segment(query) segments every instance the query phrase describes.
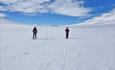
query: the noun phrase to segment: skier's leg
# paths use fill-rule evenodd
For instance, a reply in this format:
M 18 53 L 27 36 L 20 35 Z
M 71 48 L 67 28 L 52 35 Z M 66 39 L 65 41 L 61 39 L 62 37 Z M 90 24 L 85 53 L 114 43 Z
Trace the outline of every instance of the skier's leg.
M 37 34 L 35 34 L 35 39 L 37 39 Z
M 68 39 L 68 31 L 66 34 L 66 39 Z
M 35 39 L 35 34 L 33 34 L 33 39 Z
M 68 38 L 68 33 L 67 35 L 67 40 Z
M 67 32 L 66 34 L 66 40 L 67 38 Z
M 33 35 L 33 40 L 34 38 L 34 33 Z
M 69 33 L 67 33 L 67 38 L 69 38 Z

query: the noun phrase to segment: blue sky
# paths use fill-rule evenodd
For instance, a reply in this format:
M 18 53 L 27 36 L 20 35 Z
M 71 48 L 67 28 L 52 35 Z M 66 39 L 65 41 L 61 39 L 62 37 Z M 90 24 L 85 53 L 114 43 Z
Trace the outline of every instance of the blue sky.
M 110 11 L 114 8 L 115 8 L 115 0 L 64 0 L 66 1 L 62 0 L 63 1 L 59 0 L 38 0 L 36 3 L 36 0 L 31 1 L 33 2 L 27 2 L 31 0 L 4 0 L 6 1 L 0 0 L 0 4 L 1 8 L 0 13 L 4 13 L 6 16 L 5 18 L 11 21 L 12 21 L 24 24 L 44 24 L 42 25 L 46 24 L 55 25 L 60 24 L 64 25 L 65 24 L 75 24 L 83 22 L 94 17 L 99 16 Z M 25 5 L 26 4 L 28 5 Z

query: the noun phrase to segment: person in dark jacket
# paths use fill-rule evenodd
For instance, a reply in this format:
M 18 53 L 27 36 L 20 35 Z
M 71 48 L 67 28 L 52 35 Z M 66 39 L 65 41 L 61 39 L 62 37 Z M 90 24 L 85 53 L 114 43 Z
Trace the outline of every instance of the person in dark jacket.
M 37 39 L 37 28 L 35 26 L 33 29 L 33 39 Z
M 69 28 L 67 26 L 65 30 L 66 35 L 66 39 L 70 38 L 69 37 Z

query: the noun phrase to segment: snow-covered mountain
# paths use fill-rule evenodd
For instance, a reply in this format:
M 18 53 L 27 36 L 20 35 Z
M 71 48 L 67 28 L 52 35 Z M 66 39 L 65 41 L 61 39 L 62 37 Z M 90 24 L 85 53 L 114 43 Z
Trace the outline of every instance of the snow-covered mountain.
M 28 26 L 30 25 L 26 25 L 24 24 L 18 23 L 8 20 L 5 18 L 0 18 L 0 26 L 11 27 L 23 27 Z
M 75 25 L 115 25 L 115 9 L 113 9 L 112 11 L 109 12 L 104 14 L 103 14 L 99 16 L 96 16 L 96 17 L 89 19 L 83 22 L 83 23 L 75 24 Z M 74 25 L 73 26 L 74 26 Z
M 84 27 L 86 28 L 80 27 L 70 28 L 70 37 L 69 39 L 65 39 L 65 30 L 64 32 L 65 27 L 61 26 L 56 27 L 52 26 L 37 26 L 38 32 L 37 37 L 38 35 L 38 39 L 34 40 L 32 38 L 32 30 L 33 26 L 29 26 L 16 24 L 13 22 L 3 19 L 2 18 L 2 22 L 0 25 L 0 70 L 115 70 L 115 60 L 114 55 L 115 49 L 115 39 L 114 26 L 98 27 L 99 26 L 93 27 Z

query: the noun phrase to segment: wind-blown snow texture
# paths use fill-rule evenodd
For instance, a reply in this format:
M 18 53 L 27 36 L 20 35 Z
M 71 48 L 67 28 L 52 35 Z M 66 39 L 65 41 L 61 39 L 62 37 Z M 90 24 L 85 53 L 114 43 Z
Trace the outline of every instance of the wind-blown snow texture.
M 50 26 L 37 26 L 38 30 L 38 39 L 36 40 L 32 40 L 32 30 L 33 26 L 26 26 L 22 27 L 22 26 L 17 27 L 13 26 L 3 26 L 1 25 L 0 29 L 1 37 L 0 35 L 1 40 L 0 49 L 0 59 L 1 63 L 0 68 L 2 70 L 115 70 L 115 66 L 114 68 L 115 62 L 115 58 L 114 54 L 115 50 L 115 39 L 114 26 L 77 26 L 69 27 L 70 29 L 70 39 L 65 39 L 65 36 L 64 31 L 65 27 L 63 26 L 56 27 Z

